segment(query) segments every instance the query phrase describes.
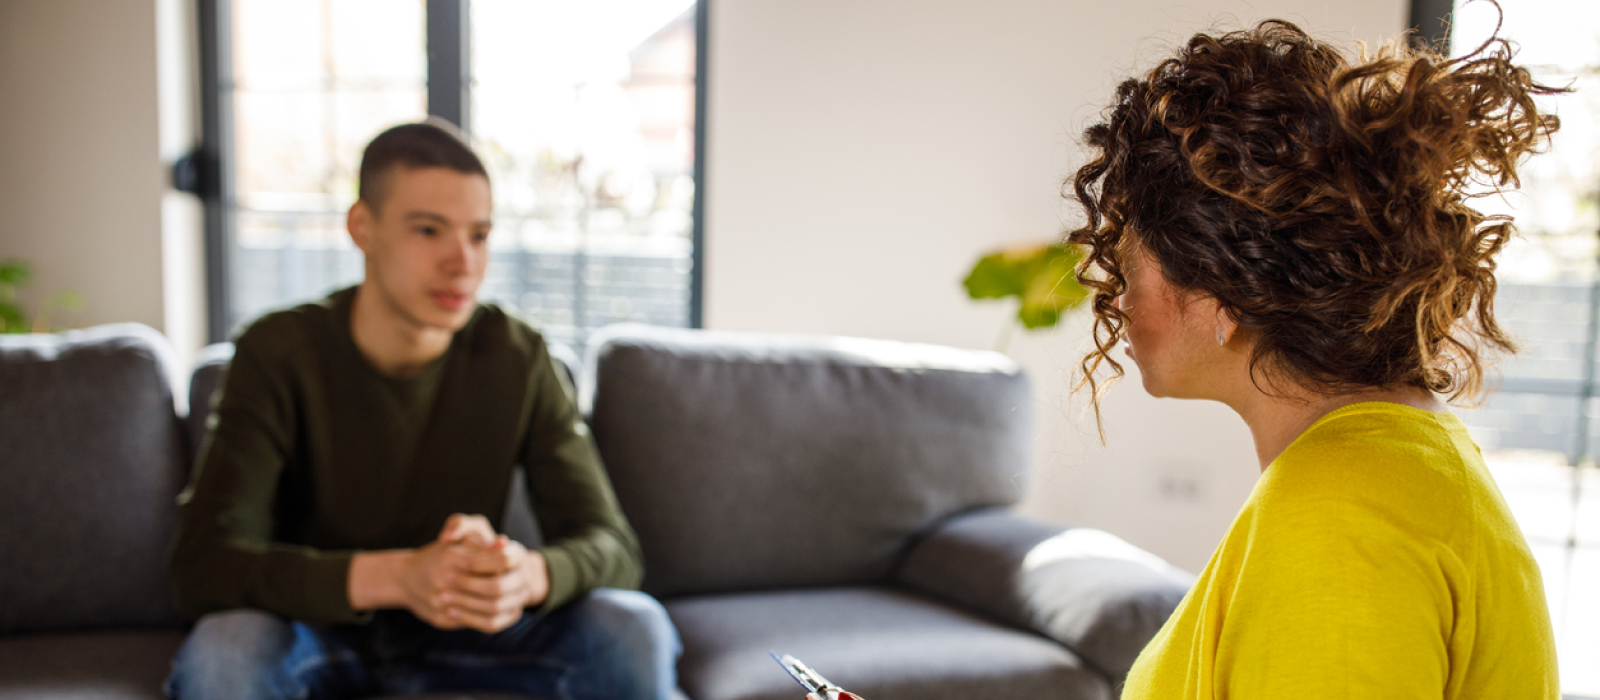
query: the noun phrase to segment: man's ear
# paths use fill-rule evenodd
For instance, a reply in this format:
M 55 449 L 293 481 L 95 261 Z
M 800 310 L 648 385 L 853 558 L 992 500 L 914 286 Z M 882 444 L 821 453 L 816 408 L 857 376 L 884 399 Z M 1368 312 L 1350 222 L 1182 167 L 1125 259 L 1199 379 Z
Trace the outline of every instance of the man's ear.
M 350 208 L 347 214 L 347 230 L 354 244 L 365 253 L 370 253 L 371 231 L 371 224 L 374 217 L 373 213 L 364 200 L 357 200 Z

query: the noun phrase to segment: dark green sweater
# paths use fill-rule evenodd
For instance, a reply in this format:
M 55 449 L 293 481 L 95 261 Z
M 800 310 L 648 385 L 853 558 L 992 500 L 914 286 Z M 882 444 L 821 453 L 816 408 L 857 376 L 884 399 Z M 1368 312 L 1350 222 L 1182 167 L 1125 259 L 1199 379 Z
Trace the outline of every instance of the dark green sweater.
M 434 539 L 451 513 L 481 514 L 501 523 L 513 468 L 519 463 L 527 469 L 530 499 L 543 535 L 551 587 L 545 607 L 555 607 L 596 586 L 636 588 L 643 574 L 638 542 L 621 512 L 565 377 L 555 369 L 541 335 L 494 306 L 480 306 L 443 355 L 413 380 L 382 376 L 360 353 L 349 331 L 353 288 L 319 302 L 264 316 L 239 336 L 195 474 L 179 501 L 182 513 L 169 568 L 180 608 L 188 617 L 245 606 L 315 623 L 357 622 L 367 617 L 351 609 L 346 589 L 350 559 L 356 551 L 417 547 Z

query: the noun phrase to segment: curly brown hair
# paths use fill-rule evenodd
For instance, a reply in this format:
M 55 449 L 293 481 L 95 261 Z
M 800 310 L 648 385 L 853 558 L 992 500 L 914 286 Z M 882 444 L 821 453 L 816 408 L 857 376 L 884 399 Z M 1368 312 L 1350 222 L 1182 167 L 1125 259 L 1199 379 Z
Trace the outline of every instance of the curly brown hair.
M 1539 83 L 1512 62 L 1513 48 L 1498 37 L 1454 61 L 1398 41 L 1353 60 L 1287 21 L 1268 20 L 1249 30 L 1197 36 L 1143 77 L 1122 82 L 1107 116 L 1084 133 L 1095 155 L 1071 180 L 1072 191 L 1088 215 L 1086 225 L 1066 235 L 1086 252 L 1076 276 L 1092 293 L 1094 347 L 1082 361 L 1080 387 L 1089 387 L 1097 416 L 1103 389 L 1124 371 L 1112 355 L 1129 319 L 1114 303 L 1126 289 L 1125 264 L 1135 245 L 1157 260 L 1167 281 L 1187 293 L 1211 296 L 1254 342 L 1251 377 L 1282 378 L 1325 395 L 1372 387 L 1419 387 L 1455 398 L 1480 392 L 1485 372 L 1484 350 L 1516 350 L 1494 316 L 1495 259 L 1513 231 L 1509 216 L 1486 216 L 1467 204 L 1472 197 L 1518 185 L 1518 161 L 1546 141 L 1560 122 L 1535 106 L 1534 96 L 1565 91 Z M 1096 378 L 1103 364 L 1113 372 L 1106 382 Z

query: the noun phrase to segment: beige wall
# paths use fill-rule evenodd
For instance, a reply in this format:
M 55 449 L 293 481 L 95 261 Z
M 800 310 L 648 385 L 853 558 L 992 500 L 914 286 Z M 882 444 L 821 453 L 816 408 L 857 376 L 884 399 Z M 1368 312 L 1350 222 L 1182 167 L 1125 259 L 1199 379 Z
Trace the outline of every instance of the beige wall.
M 175 342 L 182 363 L 203 343 L 204 294 L 201 249 L 201 212 L 196 198 L 169 189 L 167 165 L 190 148 L 197 138 L 193 6 L 188 0 L 0 0 L 0 208 L 6 223 L 0 227 L 0 257 L 21 257 L 34 262 L 36 275 L 24 299 L 34 303 L 41 296 L 66 289 L 83 295 L 86 305 L 80 313 L 62 315 L 59 320 L 72 327 L 135 320 L 165 331 Z
M 135 320 L 159 328 L 163 326 L 161 210 L 165 176 L 159 157 L 156 2 L 84 0 L 0 0 L 0 213 L 0 257 L 20 256 L 35 262 L 34 293 L 69 290 L 81 293 L 88 303 L 83 313 L 67 318 L 80 324 Z
M 1060 230 L 1068 211 L 1059 200 L 1059 184 L 1081 160 L 1074 144 L 1118 81 L 1198 29 L 1282 15 L 1330 38 L 1379 40 L 1403 27 L 1406 0 L 1241 0 L 1088 2 L 1081 0 L 717 0 L 712 17 L 707 150 L 706 323 L 712 328 L 848 334 L 990 348 L 1007 318 L 1005 305 L 968 301 L 958 285 L 970 263 L 983 251 L 1006 243 L 1045 239 Z M 1082 316 L 1055 333 L 1017 337 L 1010 349 L 1034 377 L 1040 432 L 1035 478 L 1024 511 L 1043 517 L 1109 529 L 1189 569 L 1200 569 L 1255 480 L 1257 469 L 1247 432 L 1237 419 L 1220 406 L 1149 399 L 1131 377 L 1106 405 L 1108 445 L 1100 446 L 1080 401 L 1070 400 L 1065 389 L 1085 339 Z

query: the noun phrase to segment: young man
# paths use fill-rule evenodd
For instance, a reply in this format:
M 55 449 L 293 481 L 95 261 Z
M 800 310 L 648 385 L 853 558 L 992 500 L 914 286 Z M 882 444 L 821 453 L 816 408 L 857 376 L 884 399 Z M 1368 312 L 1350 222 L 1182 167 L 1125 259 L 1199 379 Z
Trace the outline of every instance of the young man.
M 358 197 L 346 224 L 367 265 L 365 281 L 324 300 L 262 317 L 240 335 L 197 469 L 184 495 L 170 569 L 181 610 L 200 620 L 175 661 L 167 692 L 180 700 L 335 697 L 477 689 L 511 691 L 552 698 L 668 698 L 675 687 L 676 634 L 659 603 L 634 589 L 643 573 L 637 540 L 622 514 L 562 376 L 538 333 L 497 308 L 475 302 L 489 260 L 490 184 L 480 161 L 452 131 L 429 123 L 398 126 L 379 135 L 363 153 Z M 494 533 L 516 464 L 528 472 L 529 493 L 546 545 L 533 551 Z

